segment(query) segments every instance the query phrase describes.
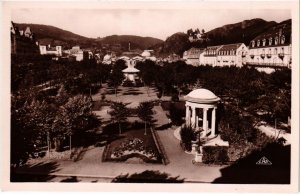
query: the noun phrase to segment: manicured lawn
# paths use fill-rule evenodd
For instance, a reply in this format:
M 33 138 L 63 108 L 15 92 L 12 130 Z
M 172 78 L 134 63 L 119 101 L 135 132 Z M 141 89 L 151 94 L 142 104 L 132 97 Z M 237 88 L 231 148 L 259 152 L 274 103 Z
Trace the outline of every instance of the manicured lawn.
M 142 124 L 138 126 L 134 127 L 125 131 L 117 138 L 108 145 L 106 147 L 103 156 L 104 161 L 112 161 L 123 162 L 130 158 L 134 158 L 139 160 L 139 162 L 154 163 L 162 163 L 162 157 L 160 154 L 153 138 L 154 138 L 149 128 L 147 128 L 147 135 L 144 135 L 144 129 Z

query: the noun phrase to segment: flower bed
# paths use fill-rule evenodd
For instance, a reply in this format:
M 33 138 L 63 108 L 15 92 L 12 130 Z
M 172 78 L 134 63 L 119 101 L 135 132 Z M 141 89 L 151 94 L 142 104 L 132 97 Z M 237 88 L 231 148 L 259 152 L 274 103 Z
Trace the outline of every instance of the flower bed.
M 159 152 L 153 136 L 151 133 L 144 135 L 144 129 L 137 125 L 137 128 L 133 127 L 132 129 L 125 131 L 117 138 L 105 147 L 105 150 L 102 157 L 103 162 L 111 161 L 118 162 L 124 162 L 130 158 L 137 158 L 141 159 L 140 161 L 147 163 L 163 163 L 163 157 Z
M 120 146 L 114 149 L 112 155 L 111 153 L 111 158 L 114 159 L 124 160 L 126 158 L 127 161 L 128 157 L 129 156 L 145 156 L 140 158 L 144 160 L 157 160 L 158 158 L 157 153 L 154 151 L 149 147 L 144 147 L 144 143 L 141 139 L 135 138 L 133 139 L 129 139 L 121 144 Z M 147 159 L 144 158 L 146 157 Z

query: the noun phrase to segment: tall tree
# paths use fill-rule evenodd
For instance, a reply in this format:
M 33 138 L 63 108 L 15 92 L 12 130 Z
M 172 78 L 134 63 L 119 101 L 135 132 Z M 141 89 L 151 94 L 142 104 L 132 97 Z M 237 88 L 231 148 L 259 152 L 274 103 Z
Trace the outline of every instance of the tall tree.
M 142 102 L 138 107 L 138 117 L 142 120 L 144 121 L 145 126 L 145 130 L 144 135 L 147 135 L 147 123 L 151 123 L 153 120 L 153 114 L 154 114 L 153 110 L 152 110 L 154 106 L 152 102 Z
M 121 125 L 121 123 L 126 121 L 128 116 L 129 116 L 129 111 L 125 104 L 121 102 L 116 102 L 111 105 L 111 107 L 112 111 L 108 114 L 110 114 L 112 118 L 112 121 L 116 121 L 118 123 L 119 127 L 119 134 L 123 133 L 122 132 Z
M 109 83 L 110 86 L 114 87 L 115 93 L 116 97 L 117 95 L 117 91 L 118 87 L 122 82 L 124 80 L 124 76 L 122 70 L 124 64 L 120 62 L 119 62 L 115 64 L 112 69 L 110 74 Z M 124 61 L 122 60 L 117 60 L 120 61 Z
M 88 121 L 88 120 L 92 114 L 92 104 L 91 99 L 87 97 L 82 95 L 79 95 L 72 98 L 70 98 L 68 102 L 60 108 L 60 111 L 56 119 L 55 124 L 56 122 L 57 137 L 60 138 L 65 135 L 69 135 L 70 151 L 72 148 L 72 136 L 75 135 L 81 136 L 79 135 L 85 130 L 87 130 L 86 125 Z

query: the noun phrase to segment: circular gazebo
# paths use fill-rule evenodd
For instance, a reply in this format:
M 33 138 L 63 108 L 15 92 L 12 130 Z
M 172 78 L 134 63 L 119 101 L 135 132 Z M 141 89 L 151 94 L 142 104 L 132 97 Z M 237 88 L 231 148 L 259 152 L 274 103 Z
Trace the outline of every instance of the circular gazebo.
M 193 129 L 201 131 L 200 136 L 203 137 L 207 137 L 209 134 L 209 137 L 214 137 L 217 135 L 215 134 L 216 128 L 216 113 L 217 105 L 220 100 L 220 98 L 218 97 L 212 92 L 206 89 L 195 89 L 183 98 L 186 100 L 186 124 L 187 126 L 191 126 Z
M 135 83 L 135 81 L 137 77 L 137 74 L 141 71 L 139 70 L 134 67 L 135 65 L 135 61 L 131 60 L 127 60 L 126 63 L 127 61 L 127 66 L 129 66 L 125 69 L 121 71 L 125 74 L 124 75 L 126 80 L 129 80 Z

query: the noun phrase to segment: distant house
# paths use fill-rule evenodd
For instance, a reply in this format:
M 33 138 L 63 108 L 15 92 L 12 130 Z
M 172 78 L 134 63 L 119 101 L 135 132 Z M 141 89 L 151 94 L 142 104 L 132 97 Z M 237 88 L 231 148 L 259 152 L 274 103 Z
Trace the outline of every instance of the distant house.
M 223 45 L 218 51 L 217 57 L 217 61 L 216 66 L 236 66 L 241 67 L 241 66 L 246 64 L 246 57 L 248 53 L 248 49 L 244 43 L 237 43 L 235 44 L 231 44 Z
M 283 24 L 276 26 L 272 28 L 266 32 L 258 36 L 251 41 L 249 47 L 249 53 L 247 65 L 255 66 L 276 67 L 286 67 L 291 68 L 292 51 L 291 38 L 291 23 L 283 23 Z
M 41 56 L 42 55 L 54 55 L 58 57 L 62 56 L 62 46 L 58 45 L 56 46 L 52 46 L 49 44 L 47 45 L 43 43 L 39 43 L 39 48 Z
M 184 59 L 186 63 L 194 66 L 198 66 L 200 63 L 200 56 L 202 52 L 203 54 L 204 50 L 205 49 L 194 48 L 192 48 L 188 50 L 183 53 L 183 61 Z
M 83 50 L 79 47 L 81 46 L 73 46 L 69 51 L 70 56 L 73 56 L 74 57 L 76 61 L 82 61 L 84 57 Z
M 102 63 L 105 64 L 110 64 L 114 63 L 117 59 L 116 54 L 114 52 L 110 52 L 106 54 L 103 59 Z

